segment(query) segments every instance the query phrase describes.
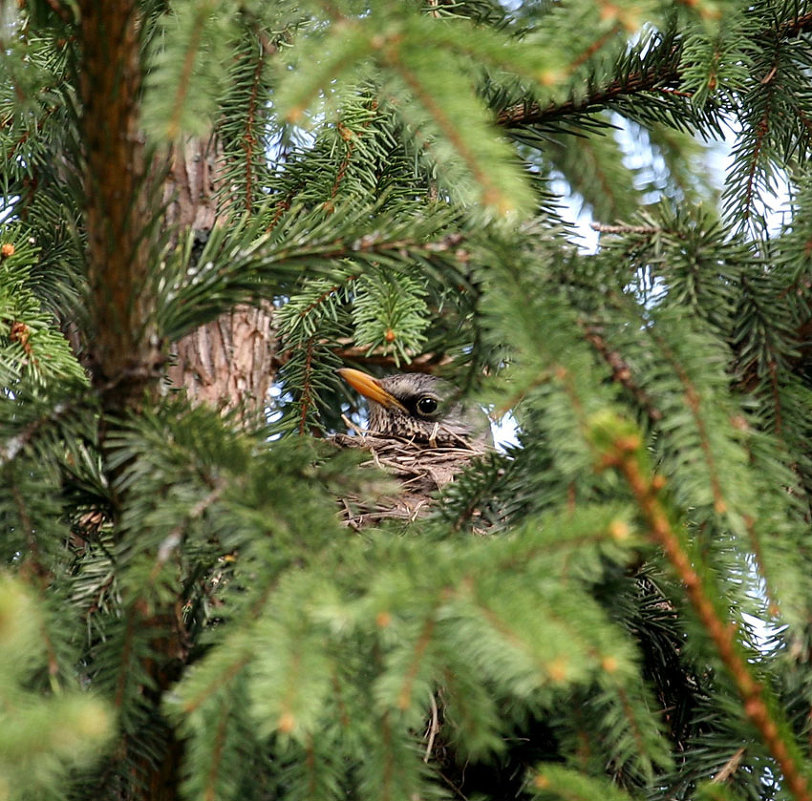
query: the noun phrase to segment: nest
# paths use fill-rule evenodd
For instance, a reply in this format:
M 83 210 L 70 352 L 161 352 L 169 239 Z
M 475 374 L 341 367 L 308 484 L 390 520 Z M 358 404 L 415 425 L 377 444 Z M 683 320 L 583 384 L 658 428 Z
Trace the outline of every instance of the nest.
M 473 458 L 487 452 L 487 446 L 479 442 L 467 442 L 455 437 L 453 441 L 422 441 L 391 436 L 384 437 L 357 429 L 357 436 L 338 434 L 331 439 L 340 447 L 358 448 L 369 452 L 370 458 L 360 464 L 362 468 L 372 467 L 384 470 L 395 478 L 400 486 L 396 494 L 382 494 L 372 499 L 351 497 L 341 499 L 343 519 L 348 526 L 357 529 L 388 519 L 411 521 L 428 513 L 431 501 L 436 492 L 453 480 L 455 475 L 465 468 Z

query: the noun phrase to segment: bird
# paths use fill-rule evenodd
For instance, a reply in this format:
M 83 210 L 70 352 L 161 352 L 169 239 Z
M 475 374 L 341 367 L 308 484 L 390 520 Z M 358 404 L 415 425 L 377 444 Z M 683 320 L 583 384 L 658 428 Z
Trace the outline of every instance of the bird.
M 340 368 L 337 373 L 352 387 L 368 400 L 369 408 L 368 431 L 383 437 L 399 437 L 436 446 L 440 444 L 469 446 L 477 449 L 492 446 L 493 442 L 488 418 L 481 409 L 464 405 L 455 399 L 455 388 L 448 382 L 436 376 L 424 373 L 400 373 L 377 379 L 362 371 L 350 368 Z
M 378 378 L 352 368 L 340 368 L 337 373 L 368 401 L 369 410 L 367 431 L 353 427 L 361 436 L 335 435 L 334 442 L 338 446 L 361 448 L 370 452 L 372 457 L 365 465 L 383 468 L 399 481 L 399 492 L 385 494 L 372 500 L 361 501 L 355 497 L 342 499 L 346 524 L 356 529 L 388 519 L 413 520 L 428 513 L 436 492 L 449 483 L 474 458 L 490 451 L 493 443 L 488 418 L 479 407 L 465 405 L 456 398 L 457 393 L 452 384 L 438 377 L 423 373 L 400 373 Z

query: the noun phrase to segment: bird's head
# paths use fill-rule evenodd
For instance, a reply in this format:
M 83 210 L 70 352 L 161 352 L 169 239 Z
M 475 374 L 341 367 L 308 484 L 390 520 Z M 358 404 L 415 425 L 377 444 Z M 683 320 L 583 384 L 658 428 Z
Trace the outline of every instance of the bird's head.
M 435 376 L 422 373 L 401 373 L 378 379 L 358 370 L 343 367 L 338 372 L 350 385 L 369 401 L 369 431 L 384 436 L 396 436 L 454 446 L 464 444 L 482 446 L 492 444 L 489 422 L 486 415 L 477 407 L 467 407 L 454 400 L 454 389 L 449 383 Z

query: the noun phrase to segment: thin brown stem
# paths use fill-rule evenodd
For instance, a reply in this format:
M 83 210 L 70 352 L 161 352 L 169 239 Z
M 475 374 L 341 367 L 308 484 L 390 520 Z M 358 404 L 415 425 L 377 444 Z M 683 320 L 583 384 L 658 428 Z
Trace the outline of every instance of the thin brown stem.
M 682 544 L 658 495 L 663 483 L 660 477 L 647 475 L 641 467 L 639 450 L 642 445 L 638 438 L 623 436 L 613 442 L 613 451 L 607 454 L 604 464 L 616 467 L 628 483 L 640 511 L 648 525 L 651 538 L 661 547 L 672 567 L 682 582 L 689 601 L 701 624 L 711 639 L 722 662 L 727 669 L 742 699 L 744 712 L 756 728 L 784 776 L 787 788 L 797 801 L 812 801 L 806 776 L 801 772 L 799 756 L 793 743 L 786 738 L 777 718 L 777 714 L 768 702 L 765 689 L 753 676 L 746 659 L 736 641 L 736 626 L 721 617 L 712 600 L 712 594 Z
M 605 86 L 592 89 L 586 96 L 560 103 L 553 103 L 543 106 L 535 102 L 518 104 L 504 110 L 497 116 L 497 123 L 508 129 L 549 122 L 578 113 L 601 108 L 613 100 L 647 91 L 658 90 L 670 87 L 678 82 L 680 76 L 679 61 L 680 48 L 676 45 L 671 51 L 667 60 L 659 69 L 634 72 Z

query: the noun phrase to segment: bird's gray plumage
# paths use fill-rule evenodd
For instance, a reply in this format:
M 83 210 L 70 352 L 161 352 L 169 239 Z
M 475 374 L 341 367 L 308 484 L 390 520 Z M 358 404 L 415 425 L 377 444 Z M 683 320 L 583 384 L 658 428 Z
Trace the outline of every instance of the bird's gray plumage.
M 477 456 L 486 453 L 493 445 L 488 418 L 480 408 L 460 402 L 452 385 L 442 379 L 422 373 L 402 373 L 379 379 L 352 368 L 341 368 L 338 372 L 347 383 L 367 399 L 369 410 L 367 431 L 360 436 L 335 435 L 335 443 L 347 447 L 358 447 L 372 452 L 373 458 L 361 465 L 385 469 L 396 476 L 401 485 L 401 491 L 395 495 L 380 497 L 371 502 L 348 496 L 341 500 L 348 525 L 358 528 L 386 519 L 414 519 L 423 515 L 430 509 L 433 495 L 447 484 Z
M 378 379 L 379 386 L 396 399 L 401 407 L 381 403 L 369 398 L 369 430 L 378 434 L 447 445 L 472 444 L 493 444 L 487 416 L 477 406 L 467 406 L 454 399 L 455 391 L 452 385 L 436 376 L 420 373 L 401 373 Z

